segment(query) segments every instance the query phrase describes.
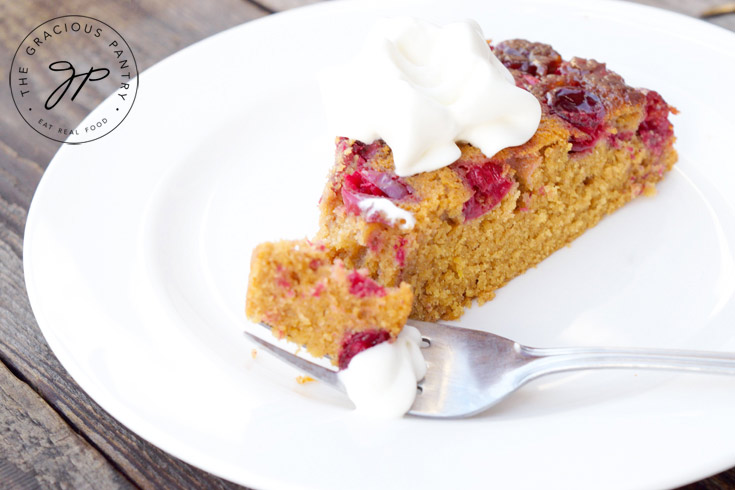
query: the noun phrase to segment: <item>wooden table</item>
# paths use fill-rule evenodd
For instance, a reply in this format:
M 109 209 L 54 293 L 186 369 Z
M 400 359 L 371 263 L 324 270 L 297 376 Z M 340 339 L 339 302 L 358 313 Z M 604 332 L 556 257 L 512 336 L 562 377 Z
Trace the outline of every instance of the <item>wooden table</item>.
M 80 389 L 59 363 L 42 336 L 31 311 L 25 289 L 22 263 L 23 231 L 31 199 L 41 176 L 60 145 L 33 132 L 20 118 L 10 97 L 7 80 L 11 57 L 19 43 L 30 30 L 43 21 L 62 15 L 79 14 L 100 18 L 114 26 L 131 43 L 140 72 L 186 46 L 230 27 L 286 9 L 311 3 L 317 0 L 183 0 L 122 1 L 102 0 L 94 3 L 77 0 L 15 2 L 5 0 L 0 3 L 0 83 L 0 488 L 242 488 L 183 463 L 146 442 L 113 419 Z M 722 2 L 715 0 L 639 0 L 644 3 L 695 15 L 705 8 Z M 735 488 L 734 469 L 686 487 L 701 489 Z M 735 14 L 712 19 L 714 23 L 735 31 Z

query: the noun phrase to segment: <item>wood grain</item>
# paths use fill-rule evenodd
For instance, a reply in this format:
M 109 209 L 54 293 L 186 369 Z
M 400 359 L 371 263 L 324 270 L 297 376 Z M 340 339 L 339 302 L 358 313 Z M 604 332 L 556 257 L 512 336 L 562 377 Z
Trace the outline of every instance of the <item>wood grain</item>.
M 19 118 L 8 92 L 7 69 L 4 64 L 0 77 L 0 250 L 0 380 L 3 408 L 0 420 L 0 444 L 3 475 L 23 485 L 68 488 L 241 488 L 188 465 L 154 447 L 128 430 L 107 414 L 82 391 L 64 370 L 48 347 L 35 322 L 25 292 L 22 264 L 22 238 L 28 207 L 41 175 L 60 144 L 40 137 Z M 19 43 L 31 29 L 45 20 L 72 12 L 100 18 L 113 25 L 126 39 L 135 53 L 140 71 L 188 45 L 230 27 L 267 14 L 265 10 L 242 0 L 218 0 L 211 2 L 98 2 L 66 1 L 62 3 L 40 2 L 0 2 L 0 59 L 9 60 Z M 38 433 L 47 433 L 53 443 L 45 444 Z M 3 489 L 12 483 L 4 479 L 0 483 Z
M 12 480 L 26 488 L 34 487 L 47 488 L 64 481 L 70 488 L 81 489 L 118 488 L 123 489 L 134 488 L 132 482 L 114 468 L 103 455 L 70 429 L 66 422 L 27 385 L 14 376 L 4 365 L 0 363 L 0 427 L 3 444 L 0 448 L 0 482 Z M 83 467 L 86 471 L 73 471 Z
M 702 13 L 711 8 L 726 3 L 725 0 L 664 0 L 634 0 L 635 2 L 655 7 L 664 7 L 669 10 L 675 11 L 692 17 L 699 18 Z M 711 18 L 706 20 L 711 23 L 727 29 L 735 31 L 735 15 L 730 14 Z
M 186 46 L 217 32 L 270 13 L 317 2 L 313 0 L 211 0 L 203 3 L 192 0 L 111 1 L 88 2 L 80 0 L 52 2 L 34 0 L 26 2 L 0 2 L 0 59 L 3 63 L 0 73 L 0 488 L 215 488 L 230 489 L 241 488 L 181 462 L 138 437 L 107 414 L 78 387 L 61 366 L 47 345 L 33 317 L 25 290 L 22 265 L 23 230 L 33 192 L 59 144 L 40 137 L 19 118 L 9 94 L 7 79 L 10 60 L 18 44 L 33 27 L 50 18 L 75 13 L 99 18 L 113 25 L 131 45 L 141 71 Z M 719 1 L 715 0 L 640 0 L 641 3 L 669 8 L 693 16 Z M 735 488 L 735 469 L 683 488 L 689 490 L 717 490 Z M 716 24 L 735 30 L 735 15 L 713 19 Z

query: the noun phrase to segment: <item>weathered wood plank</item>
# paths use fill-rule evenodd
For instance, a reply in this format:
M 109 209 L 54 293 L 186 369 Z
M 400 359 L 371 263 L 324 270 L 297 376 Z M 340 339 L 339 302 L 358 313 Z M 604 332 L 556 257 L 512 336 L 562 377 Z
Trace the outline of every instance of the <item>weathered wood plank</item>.
M 1 377 L 3 416 L 0 420 L 0 433 L 12 438 L 1 446 L 11 452 L 17 450 L 15 458 L 3 457 L 2 476 L 14 478 L 16 483 L 38 482 L 42 488 L 124 488 L 134 486 L 145 488 L 242 488 L 194 468 L 159 450 L 126 429 L 94 403 L 71 379 L 48 348 L 33 318 L 25 291 L 22 268 L 22 232 L 33 192 L 59 144 L 39 136 L 20 119 L 7 92 L 7 68 L 0 72 L 0 228 L 0 360 L 10 366 L 22 381 L 10 375 Z M 108 22 L 121 32 L 133 49 L 141 71 L 170 54 L 202 38 L 267 13 L 254 5 L 240 0 L 218 0 L 214 2 L 177 2 L 161 0 L 145 3 L 104 1 L 92 3 L 72 0 L 63 2 L 0 2 L 0 59 L 9 60 L 20 42 L 31 29 L 47 19 L 72 13 L 82 13 Z M 37 443 L 33 427 L 42 433 L 52 434 L 48 451 L 32 451 L 21 448 L 23 444 Z M 23 381 L 39 395 L 22 398 L 17 392 Z M 0 486 L 7 488 L 14 482 L 3 479 Z M 56 419 L 40 416 L 57 413 Z
M 698 19 L 703 12 L 712 8 L 723 4 L 726 0 L 632 0 L 632 1 L 656 7 L 672 10 Z M 735 30 L 735 15 L 731 14 L 708 19 L 708 22 L 730 30 Z
M 678 490 L 731 490 L 735 488 L 735 469 L 731 469 L 731 470 L 724 472 L 707 479 L 682 487 Z
M 7 489 L 11 481 L 25 488 L 48 488 L 62 483 L 70 488 L 81 489 L 135 488 L 131 482 L 111 465 L 106 458 L 75 433 L 55 411 L 27 385 L 14 376 L 4 364 L 0 363 L 0 485 Z M 80 467 L 89 471 L 79 472 Z
M 278 12 L 313 4 L 320 3 L 324 0 L 250 0 L 274 12 Z
M 660 8 L 671 10 L 694 17 L 698 17 L 703 12 L 708 9 L 725 3 L 725 0 L 627 0 L 635 3 L 639 3 Z M 305 5 L 309 5 L 320 2 L 322 0 L 253 0 L 264 7 L 275 12 L 287 10 Z M 724 16 L 708 19 L 709 22 L 731 30 L 735 30 L 735 15 L 726 15 Z

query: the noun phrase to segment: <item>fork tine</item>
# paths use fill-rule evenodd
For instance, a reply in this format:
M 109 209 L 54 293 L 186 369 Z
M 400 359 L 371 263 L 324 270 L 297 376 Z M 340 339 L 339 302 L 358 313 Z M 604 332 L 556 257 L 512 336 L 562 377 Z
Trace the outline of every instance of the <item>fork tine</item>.
M 337 372 L 301 358 L 285 350 L 259 338 L 247 332 L 244 332 L 247 338 L 262 347 L 281 360 L 301 370 L 315 378 L 332 386 L 343 392 L 345 391 L 344 387 L 338 377 Z

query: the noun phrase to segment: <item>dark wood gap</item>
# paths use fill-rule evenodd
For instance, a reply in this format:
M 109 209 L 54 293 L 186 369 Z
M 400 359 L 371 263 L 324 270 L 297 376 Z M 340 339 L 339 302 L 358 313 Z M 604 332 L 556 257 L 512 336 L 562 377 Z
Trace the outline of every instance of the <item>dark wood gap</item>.
M 273 14 L 279 12 L 276 10 L 274 10 L 270 8 L 256 0 L 243 0 L 243 2 L 248 3 L 270 14 Z
M 56 408 L 30 381 L 23 373 L 7 359 L 2 350 L 0 350 L 0 363 L 14 376 L 21 382 L 29 387 L 49 408 L 52 411 L 59 416 L 64 423 L 98 454 L 133 487 L 137 489 L 142 490 L 142 488 L 112 459 L 103 450 L 81 431 L 78 428 L 64 413 Z
M 23 470 L 10 461 L 8 460 L 0 460 L 0 482 L 12 482 L 11 486 L 6 489 L 9 490 L 35 490 L 41 488 L 37 480 L 37 473 L 32 469 L 28 471 Z
M 142 490 L 157 488 L 186 489 L 191 488 L 201 488 L 229 490 L 247 489 L 247 488 L 192 466 L 142 439 L 135 433 L 120 423 L 102 408 L 98 406 L 97 410 L 110 421 L 101 420 L 102 424 L 107 426 L 107 430 L 114 430 L 117 424 L 123 432 L 119 434 L 120 438 L 140 439 L 144 444 L 149 444 L 159 455 L 153 454 L 144 450 L 142 455 L 151 457 L 154 463 L 158 457 L 166 465 L 177 471 L 172 473 L 158 472 L 158 478 L 154 481 L 146 481 L 153 486 L 141 485 L 133 474 L 122 465 L 116 462 L 114 453 L 109 453 L 92 439 L 65 411 L 63 404 L 72 400 L 63 396 L 55 397 L 53 392 L 47 392 L 43 389 L 50 387 L 41 382 L 36 387 L 23 373 L 22 369 L 14 365 L 5 350 L 12 347 L 6 344 L 4 349 L 0 348 L 0 362 L 20 381 L 28 386 L 77 435 L 108 462 L 115 471 L 135 488 Z M 138 465 L 143 462 L 130 460 L 132 471 L 139 471 L 142 477 L 146 479 L 146 471 Z M 133 447 L 128 443 L 119 443 L 123 446 Z M 84 413 L 76 414 L 81 417 L 83 423 Z M 87 403 L 96 404 L 91 398 Z M 74 415 L 74 411 L 70 411 L 70 415 Z

